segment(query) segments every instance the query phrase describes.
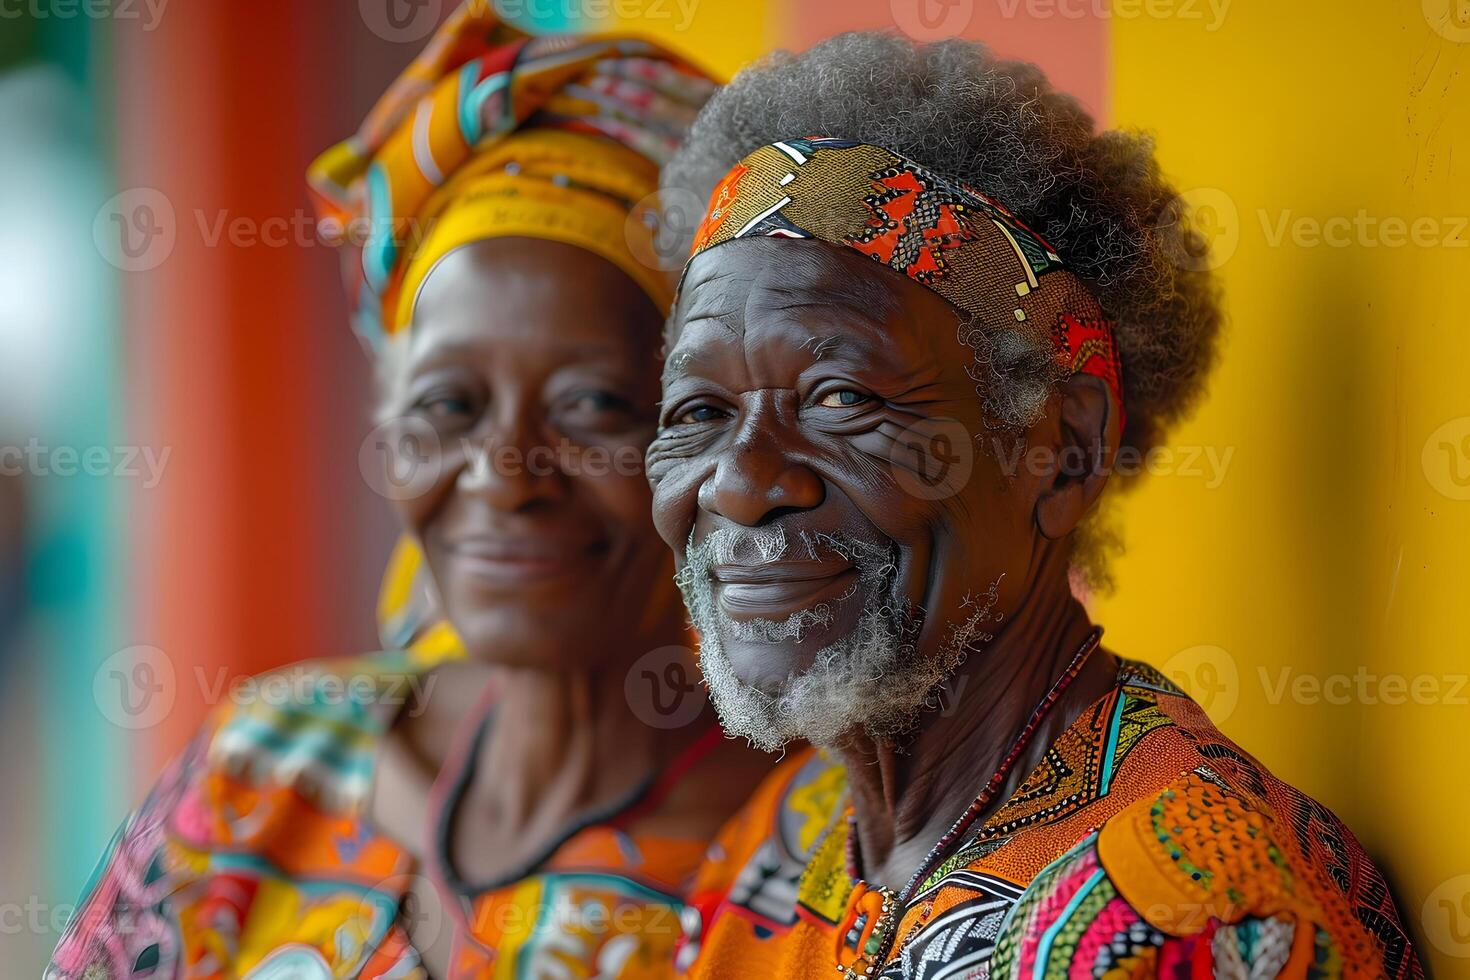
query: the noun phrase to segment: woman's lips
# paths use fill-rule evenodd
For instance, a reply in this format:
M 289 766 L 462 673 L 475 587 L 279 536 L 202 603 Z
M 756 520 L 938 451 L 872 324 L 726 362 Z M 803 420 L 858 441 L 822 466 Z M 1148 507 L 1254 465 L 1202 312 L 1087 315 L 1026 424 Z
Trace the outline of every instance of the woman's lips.
M 448 552 L 462 571 L 478 580 L 500 587 L 523 588 L 573 576 L 581 572 L 591 558 L 593 548 L 564 545 L 533 539 L 468 538 L 449 542 Z
M 777 562 L 754 566 L 716 565 L 711 571 L 715 595 L 723 611 L 734 620 L 745 621 L 756 619 L 784 619 L 804 609 L 841 598 L 852 590 L 859 577 L 856 567 L 847 562 Z

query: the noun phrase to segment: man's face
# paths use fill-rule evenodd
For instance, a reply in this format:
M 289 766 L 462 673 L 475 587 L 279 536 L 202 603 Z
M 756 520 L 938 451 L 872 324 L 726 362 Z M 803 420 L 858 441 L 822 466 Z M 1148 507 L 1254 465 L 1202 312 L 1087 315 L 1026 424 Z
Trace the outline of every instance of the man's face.
M 831 745 L 860 725 L 876 736 L 908 729 L 941 680 L 1020 600 L 1036 550 L 1033 481 L 984 421 L 971 350 L 959 341 L 957 312 L 935 294 L 854 252 L 813 241 L 755 239 L 725 244 L 692 260 L 672 322 L 659 431 L 647 455 L 657 530 L 677 555 L 680 585 L 702 639 L 701 663 L 727 728 L 769 749 L 798 738 Z

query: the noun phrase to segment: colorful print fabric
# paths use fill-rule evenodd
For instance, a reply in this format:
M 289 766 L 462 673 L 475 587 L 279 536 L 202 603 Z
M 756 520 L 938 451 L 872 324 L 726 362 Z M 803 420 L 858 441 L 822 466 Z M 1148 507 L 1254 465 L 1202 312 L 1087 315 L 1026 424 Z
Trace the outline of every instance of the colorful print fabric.
M 752 236 L 811 239 L 851 248 L 937 293 L 987 329 L 1003 327 L 1028 333 L 1054 352 L 1060 374 L 1081 372 L 1096 375 L 1108 385 L 1122 418 L 1123 375 L 1111 325 L 1082 281 L 1067 270 L 1052 247 L 1004 206 L 981 191 L 881 147 L 832 137 L 809 137 L 772 143 L 749 154 L 718 183 L 692 245 L 691 257 L 723 243 Z
M 939 867 L 901 911 L 896 941 L 875 976 L 888 980 L 953 980 L 983 978 L 1423 977 L 1422 970 L 1381 877 L 1346 827 L 1324 807 L 1280 781 L 1218 732 L 1197 705 L 1150 667 L 1124 662 L 1116 689 L 1087 709 L 1049 748 L 1041 764 L 965 844 Z M 787 761 L 720 836 L 689 900 L 699 911 L 679 952 L 681 964 L 702 980 L 761 976 L 828 980 L 853 962 L 873 928 L 869 886 L 848 877 L 843 770 L 811 751 Z
M 88 886 L 47 970 L 47 980 L 332 980 L 406 980 L 426 975 L 400 921 L 400 905 L 418 870 L 410 854 L 374 828 L 364 815 L 379 739 L 416 686 L 427 684 L 427 661 L 405 652 L 295 666 L 277 673 L 290 697 L 267 697 L 269 678 L 262 678 L 260 699 L 222 708 L 164 775 L 145 802 L 116 835 Z M 629 979 L 667 975 L 684 907 L 681 898 L 706 849 L 703 842 L 639 836 L 595 825 L 572 835 L 534 876 L 477 896 L 469 917 L 475 941 L 453 975 L 457 978 L 620 976 Z
M 656 190 L 658 166 L 670 155 L 715 85 L 699 71 L 648 41 L 616 37 L 528 36 L 503 23 L 490 2 L 466 0 L 377 104 L 356 135 L 326 151 L 309 169 L 308 178 L 323 239 L 346 247 L 345 272 L 355 328 L 374 351 L 409 322 L 417 282 L 443 253 L 461 243 L 494 236 L 528 235 L 570 242 L 615 262 L 666 309 L 672 289 L 666 272 L 650 259 L 656 250 L 637 239 L 652 236 L 651 209 L 635 215 L 635 206 Z

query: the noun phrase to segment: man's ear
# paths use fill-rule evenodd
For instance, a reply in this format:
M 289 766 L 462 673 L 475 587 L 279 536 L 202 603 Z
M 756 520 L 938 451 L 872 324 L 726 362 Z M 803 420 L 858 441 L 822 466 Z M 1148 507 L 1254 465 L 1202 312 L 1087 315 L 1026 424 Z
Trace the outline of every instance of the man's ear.
M 1117 410 L 1103 381 L 1094 375 L 1078 373 L 1062 383 L 1058 388 L 1059 401 L 1054 464 L 1040 485 L 1035 512 L 1038 529 L 1049 540 L 1060 540 L 1077 527 L 1101 494 L 1117 451 L 1118 426 L 1114 420 Z

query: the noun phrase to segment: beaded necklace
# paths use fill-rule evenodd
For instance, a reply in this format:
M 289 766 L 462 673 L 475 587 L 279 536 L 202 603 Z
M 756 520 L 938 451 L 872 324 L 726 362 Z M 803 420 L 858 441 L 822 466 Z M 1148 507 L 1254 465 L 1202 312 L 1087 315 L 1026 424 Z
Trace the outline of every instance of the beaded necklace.
M 881 897 L 881 907 L 859 955 L 850 966 L 837 965 L 836 970 L 847 980 L 863 980 L 870 977 L 885 960 L 888 946 L 894 936 L 897 919 L 943 855 L 990 807 L 996 795 L 1047 715 L 1099 645 L 1103 628 L 1094 627 L 1068 665 L 1032 712 L 1026 724 L 1017 735 L 996 771 L 980 793 L 931 849 L 902 890 L 898 892 L 884 888 L 875 889 Z M 847 861 L 849 877 L 854 881 L 861 880 L 855 812 L 849 803 L 847 814 Z

